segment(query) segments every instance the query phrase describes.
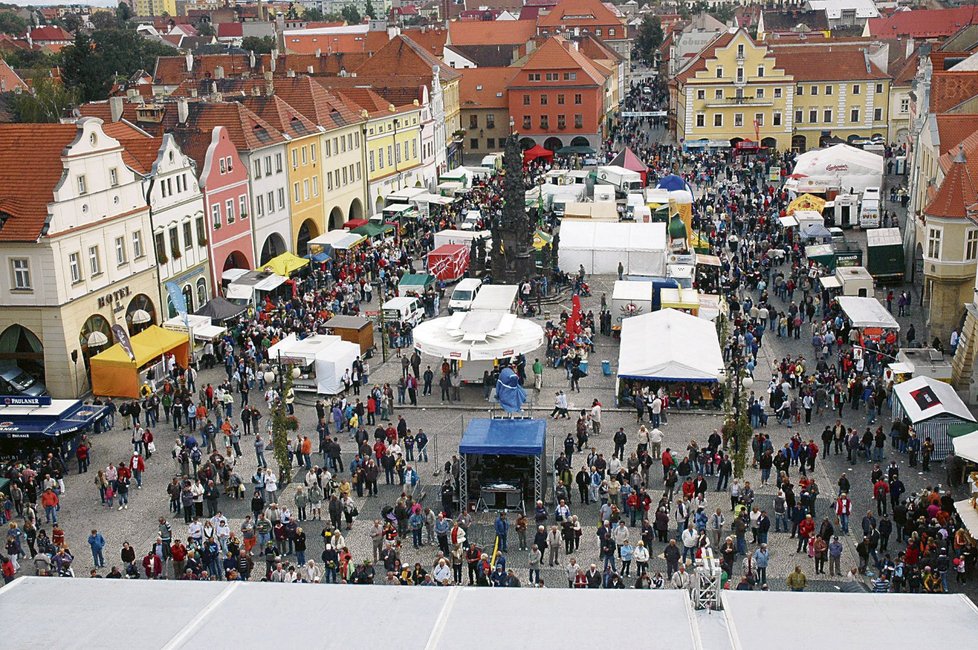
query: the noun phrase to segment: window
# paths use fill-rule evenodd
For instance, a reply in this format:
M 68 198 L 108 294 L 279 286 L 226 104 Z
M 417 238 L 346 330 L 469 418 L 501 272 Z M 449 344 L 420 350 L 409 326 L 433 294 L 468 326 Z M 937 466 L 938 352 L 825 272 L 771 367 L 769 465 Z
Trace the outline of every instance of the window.
M 723 125 L 723 115 L 720 113 L 716 113 L 715 115 L 714 113 L 714 118 L 713 122 L 715 127 L 722 127 Z
M 316 145 L 313 143 L 314 144 L 310 144 L 310 160 L 312 163 L 316 163 Z
M 825 109 L 823 112 L 823 121 L 826 123 L 831 123 L 832 121 L 832 110 L 830 109 Z
M 737 47 L 737 58 L 744 58 L 744 49 L 745 49 L 743 44 L 738 44 Z
M 560 113 L 557 117 L 557 125 L 559 129 L 563 129 L 566 128 L 566 116 Z
M 219 170 L 221 175 L 223 175 L 227 173 L 226 163 L 224 158 L 219 159 Z
M 721 89 L 715 89 L 714 95 L 716 100 L 722 100 L 723 98 L 723 90 Z
M 392 166 L 394 165 L 393 158 L 393 147 L 389 145 L 388 147 L 387 145 L 387 164 L 388 166 Z
M 72 284 L 79 284 L 82 280 L 80 268 L 80 258 L 79 253 L 75 252 L 69 254 L 69 266 L 70 276 Z
M 966 239 L 966 260 L 973 260 L 978 259 L 978 230 L 974 229 L 970 229 L 967 234 Z
M 402 143 L 395 143 L 394 151 L 395 157 L 395 162 L 399 163 L 403 160 L 402 155 Z M 406 158 L 407 150 L 406 143 L 404 143 L 404 153 Z
M 900 112 L 905 113 L 909 112 L 909 98 L 901 98 L 900 103 Z
M 293 169 L 294 169 L 298 167 L 298 151 L 297 149 L 293 149 L 291 153 L 292 163 L 292 165 Z
M 881 83 L 876 83 L 875 88 L 875 93 L 879 94 L 883 93 L 883 84 Z
M 88 253 L 90 265 L 90 275 L 93 277 L 97 276 L 101 274 L 101 264 L 99 250 L 99 246 L 92 246 L 88 248 Z
M 411 145 L 412 143 L 412 158 L 415 159 L 417 158 L 417 142 L 416 140 L 412 140 Z M 352 173 L 351 171 L 351 175 L 352 177 Z
M 83 175 L 79 175 L 77 178 L 77 186 L 79 195 L 85 195 L 87 192 L 87 188 L 86 177 Z
M 310 197 L 310 183 L 308 179 L 304 179 L 303 182 L 303 200 L 308 200 Z
M 13 282 L 13 288 L 16 290 L 28 290 L 32 289 L 29 265 L 29 260 L 25 258 L 13 258 L 11 263 Z
M 701 101 L 705 100 L 705 90 L 701 89 L 697 91 L 697 100 Z
M 374 173 L 375 169 L 375 159 L 374 154 L 375 152 L 371 150 L 369 153 L 369 171 Z
M 469 114 L 469 129 L 478 129 L 478 114 Z
M 473 138 L 471 139 L 470 140 L 470 149 L 475 150 L 479 149 L 479 142 L 478 138 Z
M 763 99 L 765 95 L 765 92 L 764 88 L 757 88 L 756 91 L 756 98 L 761 99 Z
M 485 115 L 486 124 L 486 128 L 491 129 L 495 128 L 495 119 L 494 114 L 490 113 Z
M 774 98 L 781 98 L 782 96 L 782 89 L 780 88 L 775 88 L 774 91 Z
M 540 105 L 544 106 L 548 105 L 548 95 L 544 94 L 543 93 L 540 97 Z
M 272 166 L 272 159 L 271 155 L 267 155 L 264 159 L 264 171 L 265 175 L 272 175 L 273 171 Z
M 817 96 L 818 94 L 819 87 L 814 85 L 811 88 L 811 93 L 810 91 L 811 96 Z
M 743 83 L 744 81 L 744 70 L 742 67 L 738 67 L 736 73 L 736 82 L 739 83 Z
M 523 105 L 526 106 L 530 105 L 531 101 L 530 100 L 530 95 L 528 94 L 524 94 L 523 97 Z
M 850 117 L 850 121 L 854 122 L 858 122 L 859 120 L 859 109 L 854 107 L 851 111 Z
M 735 113 L 734 116 L 734 127 L 742 127 L 743 125 L 743 114 L 741 113 Z
M 308 147 L 304 146 L 302 147 L 301 148 L 301 153 L 302 165 L 304 166 L 308 164 Z
M 560 105 L 564 105 L 565 103 L 565 95 L 563 94 L 558 94 L 557 97 L 557 104 Z
M 574 103 L 575 105 L 579 105 L 583 104 L 582 95 L 583 94 L 575 94 L 574 99 Z
M 809 110 L 808 119 L 809 123 L 814 123 L 818 121 L 817 109 L 811 109 Z
M 574 128 L 579 129 L 583 129 L 583 114 L 575 114 L 575 119 Z
M 261 168 L 262 169 L 261 161 L 260 157 L 254 160 L 254 173 L 253 175 L 255 179 L 260 179 L 262 176 Z
M 705 127 L 705 113 L 697 113 L 695 117 L 695 127 Z
M 549 115 L 540 115 L 540 128 L 545 130 L 549 128 Z
M 264 196 L 259 194 L 256 198 L 256 213 L 258 218 L 264 216 Z
M 187 250 L 191 249 L 193 245 L 192 232 L 192 226 L 190 221 L 185 221 L 182 226 L 184 243 L 184 248 Z
M 221 228 L 222 224 L 222 220 L 221 215 L 220 208 L 219 204 L 214 204 L 211 209 L 212 215 L 212 225 L 214 230 Z
M 124 237 L 117 237 L 115 240 L 115 250 L 117 265 L 121 266 L 127 263 L 127 251 Z
M 764 77 L 765 72 L 765 68 L 762 66 L 758 66 L 757 69 L 757 77 Z
M 176 227 L 169 228 L 169 239 L 171 255 L 174 259 L 178 258 L 181 254 L 179 237 L 179 233 Z
M 829 85 L 826 85 L 824 89 L 824 94 L 828 96 L 834 95 L 833 94 L 833 86 Z
M 225 218 L 228 225 L 233 224 L 235 220 L 234 207 L 234 203 L 233 199 L 228 199 L 225 203 Z
M 313 197 L 319 197 L 319 191 L 318 176 L 313 176 L 312 179 Z
M 114 187 L 118 186 L 119 182 L 118 177 L 118 170 L 115 168 L 111 168 L 109 171 L 110 186 Z
M 861 91 L 861 86 L 858 84 L 853 84 L 852 87 L 852 94 L 855 95 L 859 95 Z
M 564 75 L 564 79 L 565 81 L 570 80 L 576 80 L 576 72 L 565 72 Z
M 136 260 L 140 259 L 144 257 L 144 252 L 141 231 L 132 232 L 133 259 Z
M 781 112 L 774 112 L 772 118 L 773 126 L 782 126 L 782 116 Z
M 280 211 L 285 208 L 286 198 L 286 192 L 285 188 L 279 188 L 277 191 L 277 207 Z
M 525 130 L 532 128 L 531 116 L 527 115 L 524 115 L 522 121 L 522 128 Z
M 301 202 L 300 185 L 298 182 L 293 182 L 293 200 L 295 204 Z
M 874 111 L 874 121 L 882 121 L 883 117 L 883 109 L 881 108 L 875 108 Z
M 755 113 L 754 120 L 754 127 L 764 127 L 764 113 Z
M 529 81 L 540 81 L 541 78 L 539 73 L 529 73 L 528 76 Z
M 361 162 L 358 161 L 356 164 L 356 180 L 360 181 L 361 177 Z
M 195 221 L 196 225 L 196 229 L 197 241 L 198 246 L 202 246 L 206 245 L 206 235 L 204 219 L 201 215 Z
M 247 219 L 249 214 L 247 198 L 247 195 L 239 195 L 238 204 L 238 212 L 240 219 Z
M 928 228 L 928 258 L 940 258 L 941 250 L 942 230 L 937 228 Z
M 283 156 L 281 153 L 277 153 L 275 157 L 276 168 L 276 172 L 279 173 L 283 171 Z
M 616 29 L 614 28 L 609 28 L 608 32 L 608 36 L 611 37 L 615 36 L 616 32 Z
M 794 93 L 798 96 L 803 96 L 803 87 L 801 86 L 797 86 L 796 89 L 796 93 Z
M 491 149 L 495 148 L 495 138 L 487 138 L 486 141 L 486 147 L 487 149 Z
M 722 67 L 718 67 L 717 69 L 716 67 L 716 78 L 721 79 L 723 78 L 723 69 Z
M 803 121 L 803 112 L 800 108 L 795 111 L 795 120 L 794 118 L 795 123 L 802 123 Z

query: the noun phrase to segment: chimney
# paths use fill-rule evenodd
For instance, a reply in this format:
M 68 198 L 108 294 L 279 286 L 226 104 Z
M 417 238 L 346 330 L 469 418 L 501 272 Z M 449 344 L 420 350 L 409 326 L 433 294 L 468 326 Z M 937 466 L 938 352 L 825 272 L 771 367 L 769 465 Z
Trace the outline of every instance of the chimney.
M 185 57 L 187 72 L 193 72 L 194 57 L 192 53 L 188 52 Z
M 321 48 L 317 48 L 315 52 L 315 56 L 318 58 L 320 58 L 322 56 L 322 52 Z
M 178 124 L 182 125 L 186 124 L 189 115 L 188 104 L 186 98 L 178 98 L 177 103 L 177 114 Z
M 272 49 L 270 53 L 270 70 L 274 73 L 276 69 L 277 60 L 279 53 L 278 49 Z
M 196 87 L 192 87 L 189 91 L 189 94 L 191 98 L 197 98 L 198 96 L 198 91 Z
M 214 79 L 224 79 L 225 75 L 224 66 L 216 66 L 214 70 Z
M 295 76 L 295 71 L 290 69 L 290 70 L 287 71 L 286 76 L 289 78 L 294 78 Z
M 251 87 L 251 95 L 257 97 L 261 96 L 261 89 L 259 86 L 255 85 Z
M 109 98 L 111 122 L 118 122 L 122 116 L 124 108 L 124 98 L 120 96 L 114 96 Z
M 265 92 L 266 96 L 270 96 L 274 95 L 274 85 L 273 76 L 271 72 L 264 72 L 265 88 Z
M 253 50 L 252 49 L 249 53 L 249 67 L 253 70 L 256 66 L 256 58 L 255 54 Z
M 314 68 L 312 65 L 308 65 L 310 66 L 307 66 L 307 73 L 310 75 L 314 74 Z

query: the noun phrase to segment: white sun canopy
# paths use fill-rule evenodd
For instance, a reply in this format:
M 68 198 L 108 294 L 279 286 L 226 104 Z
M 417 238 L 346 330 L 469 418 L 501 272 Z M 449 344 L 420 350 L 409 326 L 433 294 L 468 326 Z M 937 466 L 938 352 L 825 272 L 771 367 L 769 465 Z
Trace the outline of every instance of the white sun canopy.
M 665 276 L 666 267 L 666 223 L 597 223 L 586 220 L 568 220 L 560 225 L 559 267 L 572 272 L 582 266 L 588 274 L 616 274 L 619 262 L 623 265 L 625 274 Z
M 226 332 L 226 328 L 218 326 L 212 325 L 211 318 L 207 316 L 188 314 L 186 318 L 187 323 L 184 316 L 176 316 L 164 322 L 162 326 L 166 329 L 177 331 L 187 331 L 188 327 L 192 330 L 194 338 L 200 340 L 210 340 Z
M 495 311 L 457 312 L 453 315 L 423 322 L 415 328 L 413 334 L 416 348 L 424 354 L 437 357 L 462 360 L 490 360 L 531 353 L 544 343 L 543 329 L 534 322 L 519 318 L 514 314 Z
M 875 297 L 840 296 L 838 301 L 845 314 L 856 328 L 878 328 L 900 330 L 900 325 L 895 319 Z
M 712 322 L 671 308 L 622 319 L 620 354 L 618 366 L 618 378 L 648 380 L 710 382 L 719 380 L 724 364 L 716 330 Z
M 353 363 L 360 354 L 360 348 L 358 344 L 343 341 L 339 336 L 327 335 L 315 335 L 299 340 L 293 333 L 269 348 L 269 358 L 273 363 L 292 364 L 305 368 L 314 365 L 317 393 L 331 395 L 340 393 L 344 388 L 342 377 L 345 371 L 352 368 Z

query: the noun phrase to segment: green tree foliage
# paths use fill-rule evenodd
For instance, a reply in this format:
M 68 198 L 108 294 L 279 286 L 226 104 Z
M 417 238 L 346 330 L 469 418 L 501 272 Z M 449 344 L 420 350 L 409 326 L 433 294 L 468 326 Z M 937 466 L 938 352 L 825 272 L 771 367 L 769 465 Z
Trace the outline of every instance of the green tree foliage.
M 663 32 L 659 18 L 653 14 L 647 13 L 643 18 L 642 22 L 639 27 L 637 36 L 635 40 L 635 49 L 638 56 L 647 63 L 650 64 L 654 61 L 656 51 L 661 45 L 663 41 Z
M 115 12 L 101 11 L 92 14 L 90 19 L 95 29 L 99 30 L 119 28 L 120 24 Z
M 358 9 L 352 5 L 347 5 L 341 10 L 341 15 L 348 24 L 353 25 L 361 23 L 362 19 Z
M 14 116 L 17 122 L 26 123 L 56 123 L 76 102 L 75 92 L 47 76 L 39 76 L 34 78 L 31 91 L 13 94 L 12 105 Z
M 19 36 L 23 36 L 27 30 L 27 21 L 11 11 L 0 11 L 0 33 L 12 34 Z
M 132 18 L 133 14 L 131 7 L 126 2 L 120 2 L 116 9 L 116 17 L 119 25 L 123 25 L 126 23 Z
M 276 44 L 275 38 L 270 36 L 260 37 L 249 36 L 242 39 L 242 48 L 248 51 L 252 51 L 257 55 L 270 53 L 275 48 Z
M 371 0 L 367 0 L 365 7 L 365 12 L 368 17 L 372 19 L 376 19 L 377 15 L 376 11 Z
M 118 78 L 126 78 L 139 69 L 152 70 L 158 56 L 173 55 L 173 49 L 160 43 L 146 39 L 132 31 L 120 29 L 95 30 L 90 36 L 80 32 L 76 34 L 74 43 L 61 51 L 61 62 L 65 84 L 78 89 L 78 101 L 83 102 L 105 99 L 114 81 Z

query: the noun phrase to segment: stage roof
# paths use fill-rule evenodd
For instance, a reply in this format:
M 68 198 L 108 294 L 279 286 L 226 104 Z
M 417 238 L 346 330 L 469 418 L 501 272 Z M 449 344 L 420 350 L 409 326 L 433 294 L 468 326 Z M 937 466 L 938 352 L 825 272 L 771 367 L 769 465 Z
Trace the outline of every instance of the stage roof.
M 487 454 L 535 456 L 543 453 L 546 431 L 546 421 L 537 419 L 475 419 L 470 422 L 461 440 L 459 452 L 469 454 Z

